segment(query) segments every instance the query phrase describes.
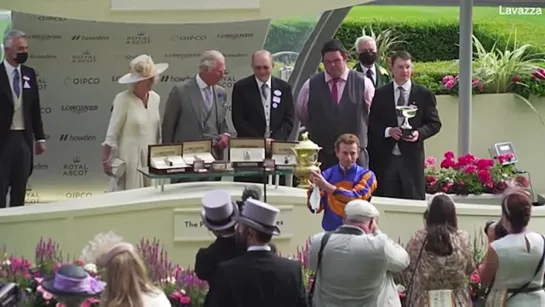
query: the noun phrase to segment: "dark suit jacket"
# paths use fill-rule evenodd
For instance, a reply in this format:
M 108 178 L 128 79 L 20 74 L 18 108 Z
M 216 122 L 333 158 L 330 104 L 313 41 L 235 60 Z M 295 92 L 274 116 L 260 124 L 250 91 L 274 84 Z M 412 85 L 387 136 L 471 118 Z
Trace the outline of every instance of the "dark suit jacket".
M 377 88 L 387 84 L 387 83 L 391 81 L 391 78 L 389 74 L 387 74 L 381 73 L 381 66 L 377 64 L 375 64 L 375 70 L 377 74 L 375 88 Z M 352 68 L 355 70 L 359 72 L 363 73 L 363 70 L 359 62 Z
M 254 74 L 235 83 L 232 92 L 232 120 L 237 133 L 237 137 L 257 138 L 264 137 L 266 127 L 265 116 L 261 98 L 261 94 Z M 279 140 L 287 140 L 293 128 L 294 116 L 294 105 L 291 86 L 287 82 L 275 77 L 271 77 L 271 105 L 270 122 L 271 138 Z M 281 91 L 280 102 L 277 108 L 273 108 L 272 101 L 275 91 Z
M 425 196 L 424 167 L 425 156 L 424 149 L 424 140 L 438 133 L 441 128 L 441 123 L 436 106 L 437 102 L 434 94 L 426 88 L 413 82 L 409 98 L 409 104 L 414 104 L 418 107 L 418 111 L 415 117 L 409 120 L 410 125 L 419 132 L 419 140 L 413 143 L 404 141 L 397 142 L 406 166 L 412 176 L 411 180 L 414 180 L 423 196 Z M 380 187 L 380 182 L 385 182 L 384 173 L 386 166 L 390 163 L 391 153 L 396 143 L 392 138 L 385 138 L 384 135 L 386 127 L 399 127 L 396 114 L 393 82 L 390 83 L 376 90 L 371 107 L 369 119 L 368 142 L 368 150 L 370 158 L 370 169 L 375 173 Z
M 214 294 L 212 307 L 308 307 L 306 290 L 303 281 L 302 268 L 299 263 L 276 255 L 268 251 L 250 251 L 239 257 L 220 264 L 216 275 L 218 291 Z
M 22 101 L 23 115 L 25 126 L 25 139 L 31 149 L 33 149 L 33 144 L 35 140 L 44 140 L 45 138 L 41 114 L 39 91 L 36 74 L 34 69 L 21 64 L 21 78 L 27 77 L 28 80 L 22 79 L 21 88 L 22 86 Z M 13 96 L 9 81 L 10 76 L 7 76 L 6 69 L 3 61 L 0 65 L 0 151 L 2 151 L 11 127 L 14 109 Z M 24 88 L 24 82 L 28 82 L 30 88 Z

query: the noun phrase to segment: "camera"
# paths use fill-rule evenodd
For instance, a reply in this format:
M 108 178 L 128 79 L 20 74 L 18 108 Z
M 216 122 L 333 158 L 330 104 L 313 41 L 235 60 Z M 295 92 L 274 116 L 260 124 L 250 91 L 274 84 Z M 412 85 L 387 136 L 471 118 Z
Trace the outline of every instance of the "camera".
M 5 284 L 0 283 L 0 306 L 3 307 L 8 307 L 17 306 L 21 298 L 21 295 L 20 290 L 17 284 L 13 283 L 9 283 Z
M 496 240 L 500 239 L 504 237 L 508 234 L 507 229 L 502 225 L 501 221 L 487 221 L 483 230 L 486 236 L 488 236 L 488 231 L 491 226 L 495 227 L 494 228 L 494 240 Z

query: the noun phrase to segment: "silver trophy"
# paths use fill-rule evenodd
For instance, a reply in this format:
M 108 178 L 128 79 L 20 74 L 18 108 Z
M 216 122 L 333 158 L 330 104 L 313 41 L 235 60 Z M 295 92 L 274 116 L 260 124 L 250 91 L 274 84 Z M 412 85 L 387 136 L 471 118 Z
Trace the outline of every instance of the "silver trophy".
M 404 118 L 404 122 L 403 123 L 400 127 L 402 131 L 403 135 L 403 137 L 407 138 L 410 137 L 413 131 L 413 127 L 409 124 L 409 119 L 415 117 L 418 110 L 418 107 L 414 105 L 409 105 L 411 106 L 396 106 L 396 108 L 401 114 Z

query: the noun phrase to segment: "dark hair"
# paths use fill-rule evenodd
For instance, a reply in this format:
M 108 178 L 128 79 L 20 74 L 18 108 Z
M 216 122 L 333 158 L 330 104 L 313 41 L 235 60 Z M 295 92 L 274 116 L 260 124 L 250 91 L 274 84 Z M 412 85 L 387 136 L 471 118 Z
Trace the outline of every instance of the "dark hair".
M 502 213 L 510 223 L 513 232 L 518 233 L 522 232 L 529 222 L 531 214 L 531 210 L 532 206 L 529 196 L 523 191 L 516 190 L 508 193 L 503 197 L 501 204 Z
M 245 201 L 250 198 L 257 200 L 261 199 L 262 192 L 260 187 L 256 185 L 251 185 L 249 186 L 245 186 L 245 187 L 242 193 L 241 200 L 236 202 L 238 206 L 240 211 L 242 211 L 244 204 Z
M 393 65 L 397 59 L 407 60 L 411 60 L 412 58 L 410 54 L 408 52 L 404 51 L 397 51 L 391 55 L 391 63 L 392 67 Z
M 425 247 L 427 251 L 440 256 L 447 256 L 452 254 L 454 250 L 451 238 L 451 233 L 455 232 L 458 228 L 455 204 L 449 196 L 445 194 L 434 195 L 428 208 L 426 218 L 427 242 Z
M 500 221 L 488 221 L 485 225 L 484 230 L 483 228 L 484 234 L 488 236 L 488 231 L 489 229 L 493 224 L 494 228 L 494 236 L 496 240 L 500 239 L 504 237 L 508 234 L 507 230 Z
M 346 54 L 347 53 L 346 49 L 340 40 L 334 39 L 331 40 L 326 42 L 323 46 L 321 50 L 322 57 L 323 57 L 325 53 L 338 51 L 342 54 Z

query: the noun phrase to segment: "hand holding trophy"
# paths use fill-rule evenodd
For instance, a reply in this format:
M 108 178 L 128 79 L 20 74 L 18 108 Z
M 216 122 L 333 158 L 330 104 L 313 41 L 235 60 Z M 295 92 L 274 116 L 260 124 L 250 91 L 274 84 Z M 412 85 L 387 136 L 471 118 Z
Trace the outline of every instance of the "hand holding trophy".
M 405 119 L 400 127 L 402 131 L 403 138 L 411 138 L 412 134 L 414 130 L 412 126 L 410 125 L 409 120 L 410 118 L 414 118 L 417 114 L 418 108 L 416 105 L 411 105 L 407 106 L 396 106 L 396 108 L 403 117 Z
M 297 145 L 292 148 L 296 158 L 296 165 L 294 175 L 299 181 L 298 188 L 304 188 L 306 189 L 310 187 L 312 183 L 310 181 L 311 172 L 314 170 L 320 171 L 319 167 L 320 163 L 318 161 L 318 153 L 322 148 L 313 142 L 308 138 L 308 132 L 306 132 L 301 135 L 302 139 Z

